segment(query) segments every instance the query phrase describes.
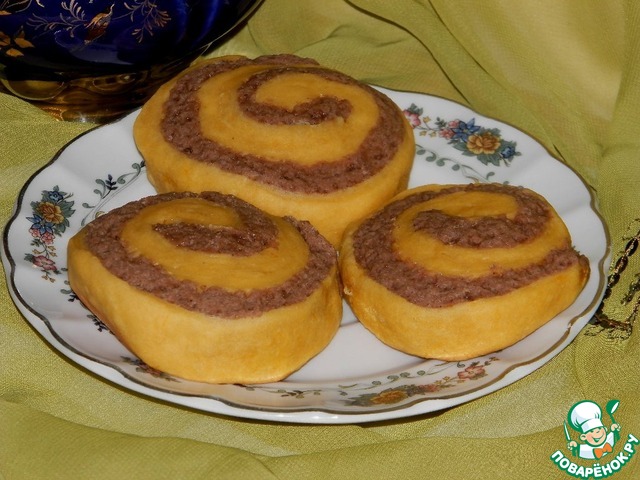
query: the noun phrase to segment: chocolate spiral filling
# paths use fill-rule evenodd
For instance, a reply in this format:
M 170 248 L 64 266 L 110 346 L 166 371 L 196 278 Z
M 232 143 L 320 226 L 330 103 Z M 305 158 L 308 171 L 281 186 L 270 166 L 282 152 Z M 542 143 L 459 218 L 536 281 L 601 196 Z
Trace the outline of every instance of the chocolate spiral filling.
M 500 269 L 479 278 L 465 278 L 442 275 L 401 259 L 394 249 L 392 234 L 394 223 L 401 213 L 412 206 L 451 193 L 469 191 L 504 193 L 511 195 L 518 203 L 518 211 L 512 220 L 506 217 L 464 218 L 451 216 L 439 210 L 422 211 L 414 218 L 413 227 L 415 231 L 423 231 L 449 245 L 474 248 L 485 248 L 514 247 L 532 240 L 541 233 L 551 213 L 544 201 L 519 187 L 488 184 L 484 185 L 472 184 L 451 187 L 437 191 L 423 191 L 403 198 L 390 204 L 378 213 L 364 222 L 356 231 L 353 238 L 355 259 L 371 278 L 407 300 L 417 305 L 431 308 L 446 307 L 468 301 L 501 295 L 522 287 L 540 278 L 563 270 L 578 262 L 587 262 L 568 243 L 565 248 L 552 250 L 541 262 L 519 269 Z
M 120 241 L 120 234 L 126 223 L 146 207 L 175 199 L 198 196 L 191 193 L 171 193 L 144 198 L 128 204 L 97 218 L 87 226 L 85 242 L 89 249 L 111 273 L 135 287 L 164 300 L 189 310 L 226 318 L 236 318 L 259 315 L 266 311 L 301 302 L 313 293 L 327 276 L 336 262 L 335 250 L 309 223 L 286 218 L 300 233 L 309 247 L 309 261 L 303 269 L 281 284 L 269 288 L 244 291 L 230 291 L 217 287 L 205 287 L 189 281 L 180 281 L 142 256 L 131 256 Z M 235 197 L 212 192 L 204 192 L 199 197 L 216 204 L 233 208 L 245 224 L 245 229 L 230 229 L 180 223 L 169 225 L 154 225 L 153 229 L 181 248 L 187 248 L 199 251 L 224 253 L 239 256 L 251 255 L 277 243 L 277 228 L 270 219 L 255 207 Z
M 164 105 L 164 116 L 161 122 L 161 128 L 164 138 L 178 150 L 193 159 L 215 165 L 223 170 L 288 191 L 306 193 L 329 193 L 355 185 L 378 173 L 391 161 L 404 139 L 404 120 L 397 106 L 388 98 L 374 89 L 342 73 L 309 64 L 315 62 L 289 55 L 259 57 L 253 60 L 243 59 L 206 64 L 186 74 L 177 81 Z M 215 76 L 248 65 L 263 64 L 271 67 L 248 77 L 238 90 L 237 100 L 242 112 L 255 120 L 269 124 L 289 125 L 298 124 L 316 125 L 338 117 L 348 119 L 353 107 L 349 100 L 327 95 L 299 105 L 290 110 L 256 101 L 255 94 L 262 84 L 273 78 L 293 73 L 309 73 L 337 83 L 354 85 L 369 92 L 379 109 L 379 116 L 376 123 L 357 150 L 341 159 L 330 159 L 311 165 L 303 165 L 290 161 L 274 160 L 239 152 L 215 142 L 204 136 L 199 116 L 199 102 L 197 93 L 203 83 Z

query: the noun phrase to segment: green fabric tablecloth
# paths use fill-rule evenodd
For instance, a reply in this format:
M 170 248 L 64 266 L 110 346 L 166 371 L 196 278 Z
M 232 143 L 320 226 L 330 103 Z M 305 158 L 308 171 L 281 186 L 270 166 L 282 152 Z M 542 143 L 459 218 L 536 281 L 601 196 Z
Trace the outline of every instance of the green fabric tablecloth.
M 572 404 L 587 398 L 603 406 L 611 399 L 621 400 L 615 419 L 621 425 L 623 441 L 631 433 L 640 439 L 640 332 L 631 329 L 639 304 L 640 254 L 633 255 L 639 237 L 640 217 L 640 5 L 637 1 L 541 0 L 537 2 L 414 0 L 324 0 L 266 0 L 244 28 L 206 56 L 235 53 L 251 56 L 286 52 L 310 57 L 367 82 L 397 89 L 428 93 L 448 98 L 517 127 L 543 143 L 552 154 L 575 169 L 595 191 L 611 234 L 614 284 L 599 316 L 563 351 L 546 366 L 498 392 L 442 412 L 397 421 L 339 426 L 280 424 L 230 418 L 174 406 L 123 390 L 74 365 L 47 345 L 18 313 L 4 285 L 0 292 L 0 479 L 65 478 L 244 478 L 361 478 L 534 479 L 571 478 L 549 457 L 555 450 L 567 451 L 562 424 Z M 24 101 L 0 93 L 0 223 L 6 224 L 20 188 L 61 146 L 92 126 L 56 121 Z M 630 454 L 627 462 L 609 475 L 614 479 L 640 478 L 640 461 Z

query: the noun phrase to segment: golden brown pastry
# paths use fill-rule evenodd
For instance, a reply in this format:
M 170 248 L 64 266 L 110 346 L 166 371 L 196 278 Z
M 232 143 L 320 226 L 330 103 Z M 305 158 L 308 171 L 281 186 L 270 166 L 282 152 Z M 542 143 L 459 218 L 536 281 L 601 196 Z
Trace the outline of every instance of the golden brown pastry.
M 307 222 L 271 216 L 233 196 L 207 192 L 200 194 L 172 193 L 147 197 L 111 211 L 91 222 L 70 240 L 68 248 L 68 270 L 71 287 L 86 306 L 95 313 L 130 350 L 151 367 L 190 380 L 214 383 L 253 383 L 278 381 L 299 368 L 328 344 L 338 329 L 342 314 L 342 307 L 335 249 Z
M 467 185 L 429 185 L 405 191 L 397 196 L 379 211 L 348 229 L 340 253 L 340 265 L 345 295 L 355 314 L 364 325 L 385 343 L 404 352 L 422 357 L 454 361 L 467 359 L 499 350 L 517 342 L 544 324 L 572 303 L 585 285 L 589 272 L 588 260 L 573 250 L 569 232 L 560 217 L 543 197 L 528 189 L 498 184 L 471 184 Z
M 181 191 L 219 191 L 237 196 L 274 215 L 288 215 L 311 222 L 334 246 L 338 245 L 347 224 L 370 213 L 406 187 L 414 156 L 415 142 L 411 128 L 399 107 L 382 93 L 339 72 L 322 67 L 312 60 L 289 55 L 274 55 L 250 59 L 238 56 L 223 57 L 201 62 L 161 88 L 143 107 L 134 125 L 134 139 L 146 163 L 148 179 L 158 192 Z

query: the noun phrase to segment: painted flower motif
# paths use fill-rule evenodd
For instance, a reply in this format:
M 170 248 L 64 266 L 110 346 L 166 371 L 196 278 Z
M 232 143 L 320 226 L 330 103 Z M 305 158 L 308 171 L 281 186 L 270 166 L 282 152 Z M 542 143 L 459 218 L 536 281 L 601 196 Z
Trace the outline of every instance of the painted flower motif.
M 32 237 L 39 240 L 46 245 L 50 245 L 54 243 L 55 237 L 52 226 L 48 224 L 42 224 L 32 217 L 29 219 L 34 222 L 29 230 Z
M 501 144 L 500 139 L 490 132 L 486 132 L 481 135 L 474 134 L 469 136 L 467 142 L 467 148 L 476 155 L 485 154 L 491 155 L 497 151 Z
M 455 120 L 448 123 L 446 128 L 442 128 L 438 133 L 438 137 L 439 136 L 448 140 L 449 140 L 453 139 L 455 135 L 458 128 L 459 122 L 459 120 Z
M 520 154 L 514 149 L 516 148 L 512 145 L 506 145 L 501 149 L 499 153 L 502 158 L 510 161 L 515 156 Z
M 59 224 L 64 222 L 65 218 L 59 205 L 51 202 L 41 202 L 38 207 L 38 211 L 41 216 L 43 220 L 51 224 Z
M 458 120 L 449 124 L 453 134 L 450 141 L 459 142 L 468 142 L 470 136 L 474 136 L 480 131 L 480 127 L 475 125 L 475 119 L 471 119 L 470 121 L 466 122 Z
M 60 203 L 64 200 L 65 196 L 65 194 L 56 189 L 49 191 L 46 192 L 48 197 L 50 201 L 56 203 Z
M 39 215 L 34 213 L 33 217 L 28 217 L 27 219 L 32 222 L 30 230 L 31 233 L 34 238 L 38 238 L 43 235 L 47 233 L 54 234 L 53 225 L 49 222 L 48 222 L 43 218 Z
M 441 390 L 442 388 L 441 384 L 435 383 L 431 383 L 423 385 L 419 387 L 421 392 L 424 393 L 433 393 Z
M 392 404 L 397 403 L 403 400 L 408 397 L 407 393 L 405 391 L 398 389 L 394 389 L 381 392 L 370 400 L 372 404 Z
M 422 122 L 420 116 L 417 112 L 409 110 L 410 109 L 406 109 L 402 111 L 410 124 L 413 128 L 420 126 Z
M 54 271 L 52 272 L 58 271 L 54 261 L 47 257 L 43 255 L 37 255 L 32 257 L 32 261 L 33 265 L 42 269 L 46 271 Z
M 475 380 L 480 378 L 486 376 L 486 372 L 484 366 L 480 365 L 474 363 L 463 370 L 457 373 L 458 378 L 462 380 Z
M 40 240 L 46 245 L 51 245 L 53 244 L 55 239 L 55 235 L 53 233 L 49 232 L 45 232 L 45 233 L 40 235 Z

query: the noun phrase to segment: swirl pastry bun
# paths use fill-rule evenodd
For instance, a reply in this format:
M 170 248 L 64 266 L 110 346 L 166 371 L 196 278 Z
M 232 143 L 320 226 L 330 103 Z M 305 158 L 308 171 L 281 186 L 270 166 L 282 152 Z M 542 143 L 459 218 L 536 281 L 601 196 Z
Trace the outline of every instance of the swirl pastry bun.
M 239 56 L 222 57 L 197 63 L 178 77 L 164 85 L 143 107 L 134 125 L 134 140 L 146 163 L 148 179 L 158 192 L 183 191 L 217 191 L 237 196 L 274 215 L 288 215 L 311 222 L 334 246 L 338 245 L 347 224 L 372 212 L 406 187 L 414 156 L 415 142 L 411 127 L 400 109 L 386 95 L 342 73 L 322 67 L 312 60 L 289 55 L 274 55 L 250 59 Z
M 260 383 L 280 380 L 299 368 L 328 344 L 338 329 L 342 314 L 342 302 L 338 277 L 336 251 L 308 222 L 272 216 L 235 197 L 212 192 L 197 194 L 184 192 L 151 196 L 127 204 L 95 219 L 71 238 L 68 248 L 69 282 L 80 300 L 104 322 L 125 346 L 151 367 L 190 380 L 214 383 Z
M 404 191 L 367 219 L 348 227 L 340 253 L 340 264 L 345 296 L 358 319 L 382 341 L 399 350 L 416 356 L 452 361 L 468 359 L 502 349 L 515 343 L 540 327 L 571 304 L 583 288 L 589 275 L 588 260 L 573 249 L 569 232 L 560 217 L 543 197 L 528 189 L 498 184 L 471 184 L 467 185 L 428 185 Z

